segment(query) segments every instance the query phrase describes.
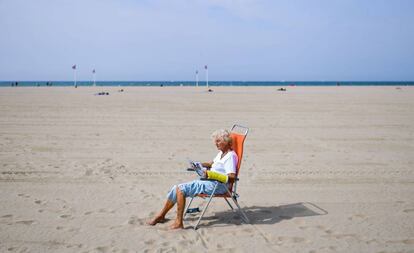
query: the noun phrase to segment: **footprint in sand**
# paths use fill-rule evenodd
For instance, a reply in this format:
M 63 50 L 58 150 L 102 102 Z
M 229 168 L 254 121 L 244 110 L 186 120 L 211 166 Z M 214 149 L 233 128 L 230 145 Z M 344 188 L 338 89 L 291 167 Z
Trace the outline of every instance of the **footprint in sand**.
M 14 216 L 11 214 L 6 214 L 8 215 L 4 215 L 0 217 L 1 218 L 11 218 Z
M 15 222 L 15 224 L 19 224 L 30 225 L 34 224 L 36 222 L 33 220 L 22 220 L 24 221 L 19 221 Z
M 365 241 L 366 244 L 370 244 L 374 243 L 378 244 L 379 243 L 376 239 L 373 239 Z
M 35 199 L 34 203 L 40 205 L 45 205 L 47 202 L 48 201 L 36 200 Z
M 144 225 L 145 223 L 146 222 L 142 220 L 135 216 L 131 216 L 128 221 L 127 223 L 130 225 Z
M 103 208 L 102 208 L 97 211 L 100 213 L 112 213 L 112 214 L 116 212 L 116 210 L 110 210 Z
M 110 252 L 110 247 L 106 246 L 98 246 L 100 247 L 96 247 L 95 250 L 100 253 L 103 253 Z
M 65 247 L 69 249 L 70 248 L 78 248 L 79 249 L 83 247 L 83 244 L 71 244 L 69 245 L 68 245 Z
M 409 245 L 414 245 L 414 239 L 407 239 L 403 240 L 399 240 L 387 241 L 387 243 L 401 243 Z
M 414 245 L 414 239 L 408 239 L 401 241 L 405 244 L 412 245 Z
M 306 241 L 306 239 L 301 237 L 287 237 L 281 236 L 283 237 L 278 237 L 278 240 L 281 244 L 286 243 L 301 243 Z
M 144 190 L 140 190 L 141 195 L 143 199 L 154 198 L 155 196 L 155 195 Z
M 22 194 L 18 194 L 19 197 L 26 198 L 30 198 L 30 195 L 25 194 L 21 193 Z
M 312 228 L 308 226 L 307 226 L 299 226 L 298 228 L 302 230 L 307 230 Z
M 64 219 L 68 219 L 72 218 L 72 216 L 68 214 L 63 214 L 65 215 L 60 215 L 59 217 Z
M 144 241 L 144 244 L 149 245 L 154 245 L 156 241 L 153 239 L 149 239 L 151 240 Z
M 402 211 L 406 213 L 410 213 L 414 212 L 414 209 L 406 209 Z
M 357 235 L 355 234 L 331 234 L 328 236 L 326 237 L 329 237 L 337 239 L 343 239 L 348 238 L 359 239 Z
M 355 220 L 363 220 L 367 218 L 365 215 L 361 214 L 356 214 L 352 216 L 347 218 L 349 219 L 348 220 L 352 221 Z
M 323 227 L 325 226 L 319 225 L 315 227 L 320 230 L 324 230 L 327 228 Z

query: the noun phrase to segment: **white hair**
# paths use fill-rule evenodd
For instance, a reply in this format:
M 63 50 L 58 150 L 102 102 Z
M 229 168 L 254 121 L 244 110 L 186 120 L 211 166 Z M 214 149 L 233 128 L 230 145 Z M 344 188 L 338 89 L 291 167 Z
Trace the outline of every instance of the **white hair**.
M 220 139 L 224 140 L 226 142 L 231 144 L 232 143 L 232 139 L 228 130 L 224 129 L 219 129 L 212 133 L 211 137 L 214 141 Z

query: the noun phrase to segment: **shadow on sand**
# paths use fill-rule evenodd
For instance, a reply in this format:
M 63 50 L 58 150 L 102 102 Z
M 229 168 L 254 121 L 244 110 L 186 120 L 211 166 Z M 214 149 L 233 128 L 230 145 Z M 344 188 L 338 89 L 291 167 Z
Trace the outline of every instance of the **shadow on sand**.
M 301 203 L 296 203 L 277 206 L 254 206 L 242 208 L 250 220 L 250 224 L 274 224 L 283 220 L 287 220 L 299 217 L 319 216 L 328 214 L 327 211 L 310 202 L 299 202 Z M 201 222 L 203 226 L 236 224 L 235 225 L 245 224 L 237 211 L 228 210 L 221 212 L 216 212 L 211 216 L 204 216 Z M 197 220 L 199 213 L 196 217 L 192 217 L 187 220 L 193 221 Z

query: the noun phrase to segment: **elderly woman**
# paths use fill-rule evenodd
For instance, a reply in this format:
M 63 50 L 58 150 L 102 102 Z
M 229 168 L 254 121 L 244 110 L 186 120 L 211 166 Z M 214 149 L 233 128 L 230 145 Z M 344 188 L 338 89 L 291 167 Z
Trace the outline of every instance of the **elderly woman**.
M 185 201 L 186 197 L 192 197 L 202 193 L 212 195 L 215 183 L 214 181 L 196 180 L 178 185 L 174 185 L 167 195 L 167 199 L 162 209 L 152 220 L 147 223 L 150 225 L 154 225 L 165 222 L 165 216 L 172 207 L 177 203 L 177 215 L 175 221 L 170 227 L 173 229 L 183 228 L 183 215 L 185 207 Z M 212 134 L 212 138 L 219 152 L 212 162 L 206 162 L 201 164 L 206 168 L 205 175 L 206 178 L 222 178 L 225 176 L 227 183 L 233 182 L 235 178 L 238 159 L 236 153 L 231 149 L 232 145 L 232 140 L 230 136 L 230 132 L 226 130 L 217 130 Z M 226 192 L 227 184 L 223 183 L 218 184 L 215 194 L 222 194 Z

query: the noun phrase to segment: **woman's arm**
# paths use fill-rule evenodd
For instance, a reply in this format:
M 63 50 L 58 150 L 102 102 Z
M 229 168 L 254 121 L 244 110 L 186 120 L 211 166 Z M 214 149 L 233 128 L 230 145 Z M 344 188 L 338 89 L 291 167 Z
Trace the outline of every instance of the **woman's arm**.
M 209 170 L 205 170 L 207 171 L 204 171 L 204 178 L 215 180 L 216 180 L 223 183 L 230 183 L 235 181 L 236 175 L 235 173 L 230 173 L 226 175 L 221 173 Z
M 228 182 L 232 183 L 233 182 L 235 181 L 236 175 L 235 173 L 230 173 L 226 175 L 228 176 Z
M 208 169 L 210 169 L 213 163 L 214 162 L 204 162 L 203 161 L 202 166 Z

